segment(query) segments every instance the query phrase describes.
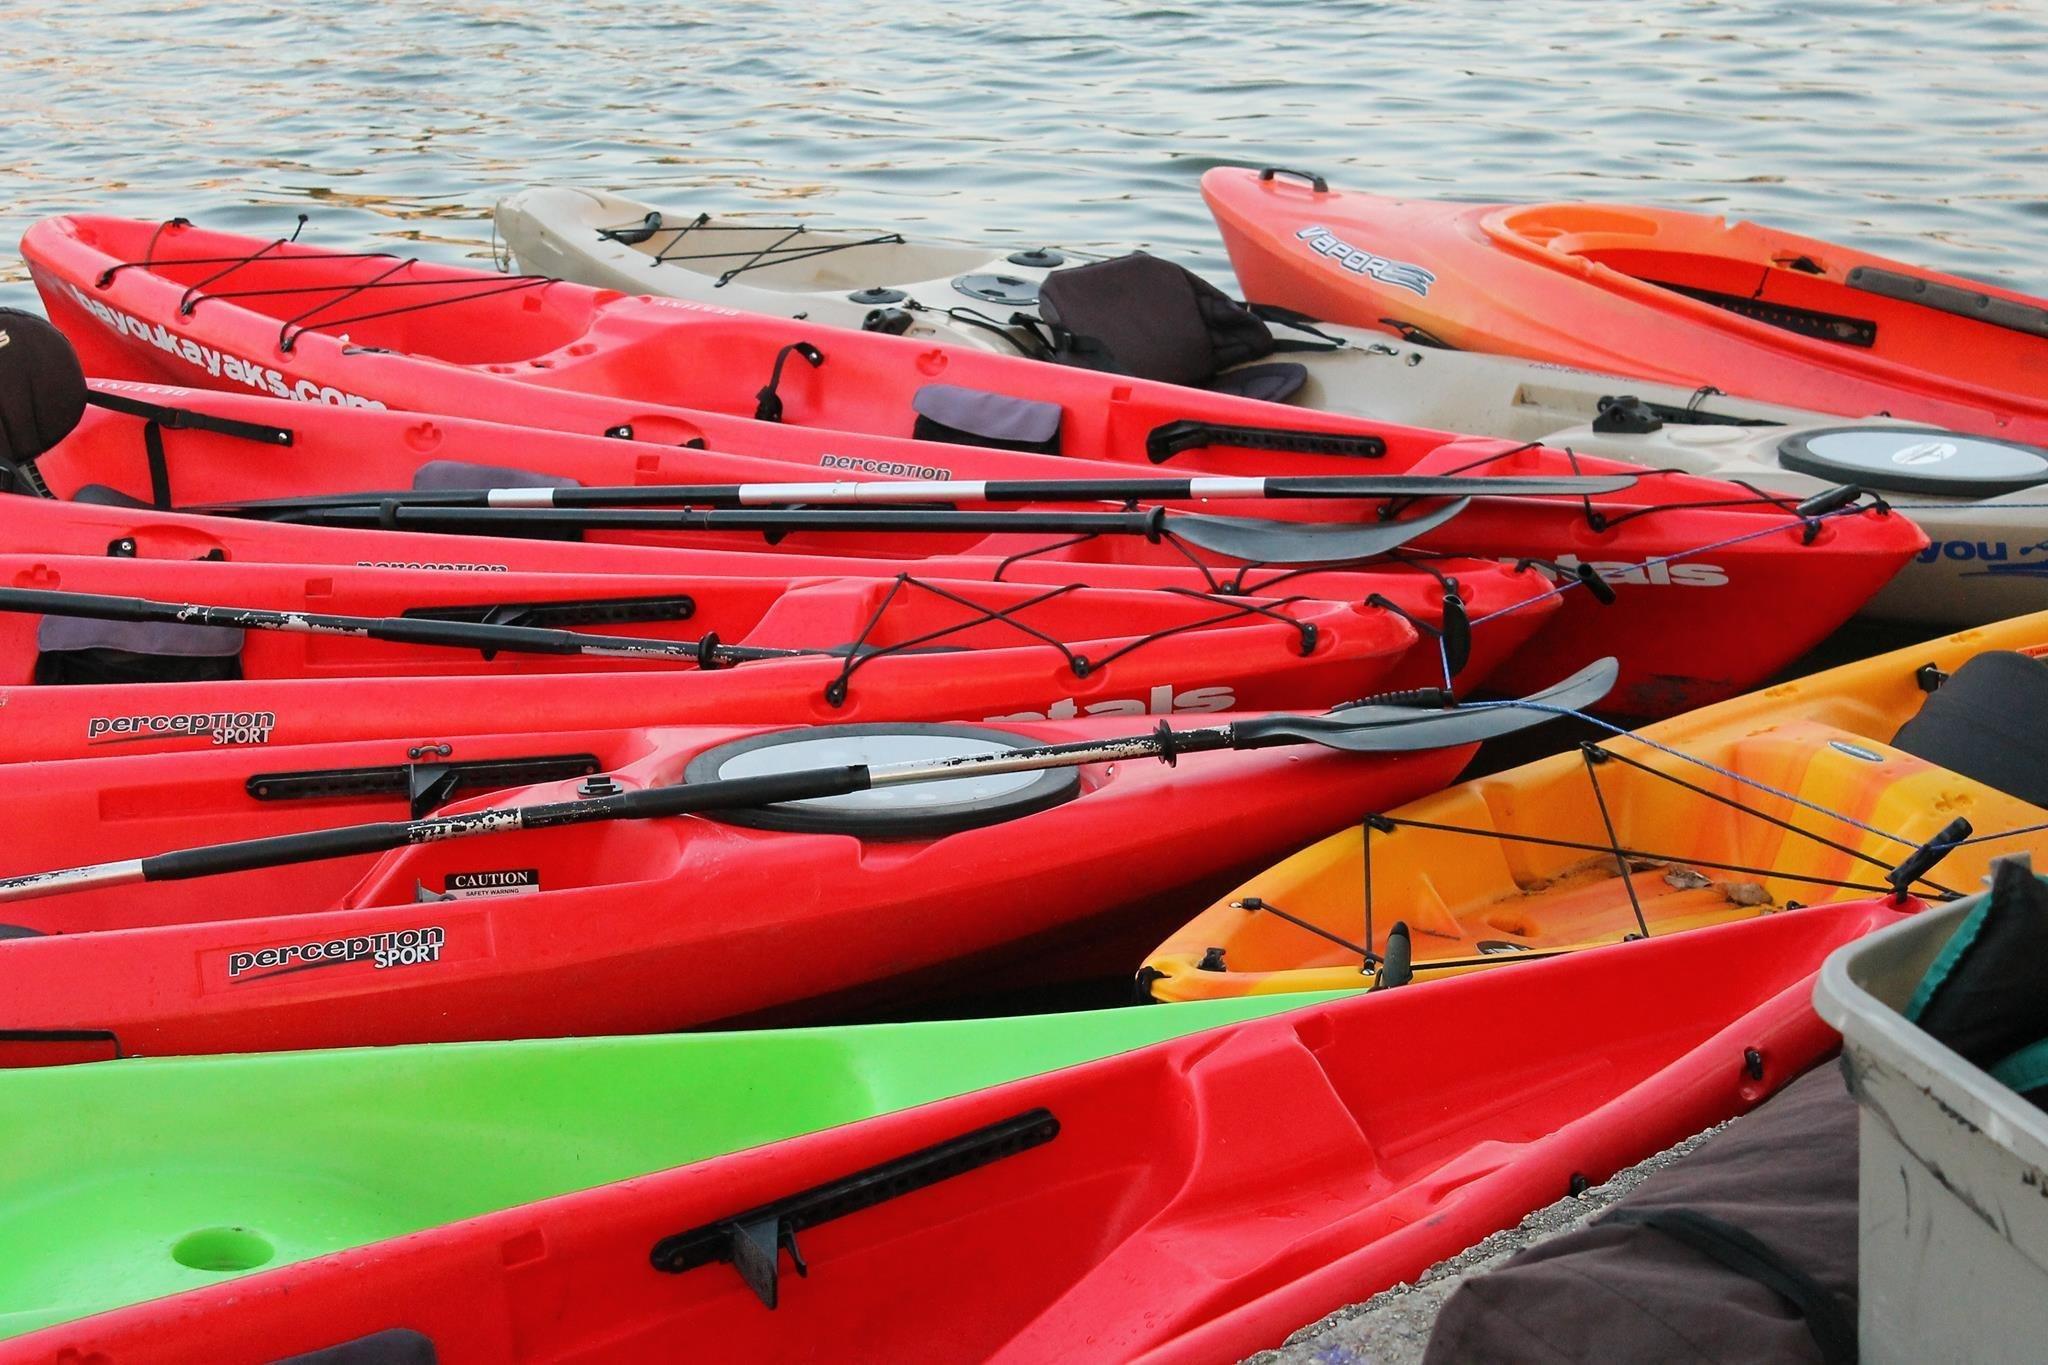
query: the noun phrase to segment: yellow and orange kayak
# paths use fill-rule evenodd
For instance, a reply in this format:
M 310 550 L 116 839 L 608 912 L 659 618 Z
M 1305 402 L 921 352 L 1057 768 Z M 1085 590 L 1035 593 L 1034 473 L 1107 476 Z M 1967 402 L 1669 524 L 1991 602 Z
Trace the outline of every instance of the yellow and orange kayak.
M 1368 988 L 1380 983 L 1394 925 L 1402 924 L 1416 980 L 1888 891 L 1895 870 L 1931 844 L 1941 857 L 1903 882 L 1930 899 L 1973 891 L 1994 856 L 2048 848 L 2048 615 L 2048 611 L 1966 631 L 1787 683 L 1487 777 L 1370 816 L 1249 880 L 1189 922 L 1148 957 L 1139 981 L 1158 1000 L 1192 1000 L 1255 993 Z
M 1340 323 L 1391 328 L 1460 349 L 1512 355 L 1854 416 L 1885 414 L 1990 437 L 2048 444 L 2048 304 L 2031 296 L 1750 223 L 1667 209 L 1575 203 L 1477 205 L 1331 191 L 1320 176 L 1219 167 L 1201 182 L 1246 297 Z

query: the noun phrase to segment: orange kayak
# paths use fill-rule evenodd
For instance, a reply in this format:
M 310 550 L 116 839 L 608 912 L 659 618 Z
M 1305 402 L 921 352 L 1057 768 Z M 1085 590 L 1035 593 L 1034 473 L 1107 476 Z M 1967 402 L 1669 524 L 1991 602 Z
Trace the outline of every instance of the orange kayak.
M 1508 354 L 1855 416 L 1883 414 L 2021 442 L 2048 442 L 2048 304 L 2026 295 L 1753 224 L 1675 210 L 1576 203 L 1476 205 L 1331 191 L 1319 176 L 1221 167 L 1206 173 L 1201 184 L 1247 297 L 1341 323 L 1386 327 L 1458 349 Z

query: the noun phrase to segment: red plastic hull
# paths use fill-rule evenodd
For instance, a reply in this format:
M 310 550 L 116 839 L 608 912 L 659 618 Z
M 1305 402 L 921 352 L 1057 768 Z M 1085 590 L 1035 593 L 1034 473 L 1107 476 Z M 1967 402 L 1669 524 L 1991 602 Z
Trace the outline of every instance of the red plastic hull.
M 389 266 L 389 261 L 326 260 L 303 248 L 276 249 L 210 293 L 192 288 L 220 267 L 197 260 L 246 257 L 263 244 L 228 234 L 102 218 L 60 218 L 32 227 L 22 246 L 53 317 L 79 342 L 89 370 L 117 378 L 259 388 L 346 407 L 357 403 L 502 419 L 594 435 L 624 425 L 644 445 L 703 440 L 714 450 L 830 469 L 941 478 L 1071 477 L 1145 461 L 1146 437 L 1165 424 L 1186 419 L 1382 438 L 1387 453 L 1373 460 L 1216 447 L 1176 456 L 1174 467 L 1221 473 L 1501 473 L 1621 472 L 1613 463 L 1359 420 L 874 334 L 834 333 L 821 368 L 792 363 L 783 373 L 784 422 L 746 418 L 779 349 L 805 337 L 804 324 L 655 299 L 619 297 L 558 282 L 381 319 L 354 321 L 347 310 L 308 318 L 317 329 L 293 333 L 284 320 Z M 1731 484 L 1656 474 L 1589 509 L 1574 500 L 1486 500 L 1417 543 L 1442 554 L 1501 559 L 1564 559 L 1613 566 L 1621 603 L 1602 610 L 1583 593 L 1568 593 L 1554 630 L 1518 660 L 1509 687 L 1535 686 L 1596 654 L 1621 653 L 1630 670 L 1615 698 L 1616 709 L 1653 714 L 1739 692 L 1813 646 L 1890 578 L 1925 542 L 1904 519 L 1869 516 L 1830 521 L 1811 545 L 1794 519 Z M 1056 402 L 1064 409 L 1063 450 L 1083 461 L 910 440 L 913 394 L 935 381 Z M 424 292 L 478 291 L 501 276 L 414 263 L 405 277 L 439 282 Z M 690 453 L 630 450 L 639 461 L 675 460 Z M 356 477 L 345 462 L 320 477 Z M 1803 585 L 1796 598 L 1781 591 L 1791 576 Z M 250 299 L 243 290 L 300 290 Z
M 1190 593 L 1310 598 L 1359 605 L 1376 595 L 1425 625 L 1441 623 L 1446 575 L 1475 620 L 1470 660 L 1456 681 L 1461 689 L 1477 688 L 1553 618 L 1559 603 L 1542 577 L 1488 561 L 1439 559 L 1424 569 L 1393 563 L 1353 569 L 1205 571 L 1192 566 L 1104 564 L 1032 558 L 1010 561 L 991 556 L 937 555 L 916 561 L 756 550 L 714 550 L 304 527 L 278 523 L 18 498 L 0 502 L 0 526 L 12 544 L 67 556 L 113 555 L 150 561 L 219 559 L 230 563 L 397 570 L 508 579 L 514 575 L 576 576 L 597 585 L 597 577 L 695 576 L 788 579 L 890 577 L 909 571 L 941 579 L 1061 587 L 1077 584 L 1121 591 L 1164 591 L 1179 599 Z M 1410 687 L 1442 683 L 1441 653 L 1430 636 L 1401 660 L 1390 677 L 1393 686 Z
M 1337 1307 L 1392 1285 L 1566 1193 L 1759 1103 L 1836 1045 L 1809 1005 L 1812 975 L 1830 950 L 1899 916 L 1868 903 L 1819 908 L 1377 994 L 1224 1029 L 826 1132 L 448 1226 L 44 1331 L 0 1347 L 0 1359 L 263 1361 L 401 1327 L 428 1336 L 441 1362 L 649 1360 L 675 1354 L 730 1360 L 1211 1361 L 1242 1358 Z M 1060 1125 L 1052 1141 L 797 1234 L 809 1276 L 782 1271 L 779 1308 L 768 1311 L 726 1264 L 666 1275 L 648 1263 L 657 1241 L 1042 1106 Z
M 1065 804 L 940 837 L 876 839 L 755 829 L 701 816 L 558 827 L 426 843 L 386 854 L 45 897 L 5 906 L 5 921 L 37 933 L 0 942 L 0 1061 L 37 1064 L 77 1057 L 56 1034 L 107 1034 L 125 1054 L 199 1053 L 666 1030 L 744 1018 L 799 1015 L 856 992 L 866 1009 L 894 994 L 962 994 L 992 974 L 1028 965 L 1034 976 L 1121 973 L 1166 926 L 1266 861 L 1357 816 L 1442 787 L 1470 758 L 1471 748 L 1363 758 L 1292 748 L 1182 755 L 1176 768 L 1149 761 L 1089 766 Z M 748 726 L 468 736 L 392 728 L 392 738 L 323 746 L 104 759 L 18 768 L 0 874 L 47 870 L 54 861 L 93 862 L 406 815 L 401 796 L 258 799 L 257 775 L 586 752 L 626 790 L 678 782 L 691 755 L 754 732 Z M 1144 720 L 1100 718 L 997 727 L 1045 743 L 1143 733 Z M 456 799 L 442 813 L 574 799 L 578 778 Z M 437 897 L 508 871 L 531 890 L 450 900 Z M 300 948 L 366 942 L 378 955 Z M 433 949 L 384 961 L 382 946 Z
M 821 723 L 883 719 L 977 720 L 1016 714 L 1169 714 L 1188 711 L 1320 709 L 1376 691 L 1418 644 L 1415 629 L 1393 613 L 1358 603 L 1193 597 L 1149 591 L 858 577 L 775 580 L 722 577 L 494 574 L 0 554 L 0 583 L 21 588 L 367 618 L 576 603 L 688 602 L 685 620 L 621 626 L 607 634 L 690 643 L 712 632 L 724 646 L 814 651 L 702 670 L 689 655 L 652 661 L 461 649 L 320 633 L 242 632 L 237 681 L 35 686 L 42 616 L 0 614 L 0 679 L 13 721 L 0 756 L 13 761 L 206 747 L 231 740 L 201 732 L 173 733 L 107 725 L 112 714 L 266 713 L 276 718 L 256 744 L 292 744 L 410 732 L 582 729 L 608 725 L 706 722 Z
M 2007 439 L 2048 443 L 2048 340 L 1847 289 L 1842 282 L 1859 266 L 1886 270 L 1966 292 L 2039 308 L 2041 300 L 1791 234 L 1669 210 L 1603 205 L 1549 205 L 1524 209 L 1324 191 L 1283 177 L 1262 181 L 1250 170 L 1218 167 L 1203 176 L 1202 188 L 1247 296 L 1357 326 L 1413 325 L 1456 348 L 1501 353 L 1851 416 L 1889 415 Z M 1735 296 L 1776 296 L 1874 319 L 1875 345 L 1851 345 L 1799 334 L 1638 278 L 1683 276 Z M 1557 221 L 1517 228 L 1529 216 Z

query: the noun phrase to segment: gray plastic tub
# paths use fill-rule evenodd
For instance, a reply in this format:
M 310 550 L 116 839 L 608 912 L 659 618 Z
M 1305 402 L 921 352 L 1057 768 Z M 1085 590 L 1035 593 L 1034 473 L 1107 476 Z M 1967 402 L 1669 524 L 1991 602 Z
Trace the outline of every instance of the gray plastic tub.
M 1817 1012 L 1844 1035 L 1842 1066 L 1861 1108 L 1859 1132 L 1859 1328 L 1861 1359 L 1868 1364 L 1935 1361 L 2038 1362 L 2048 1359 L 2048 1115 L 1925 1034 L 1899 1014 L 1927 967 L 1977 901 L 1974 897 L 1928 912 L 1839 949 L 1825 961 L 1814 992 Z

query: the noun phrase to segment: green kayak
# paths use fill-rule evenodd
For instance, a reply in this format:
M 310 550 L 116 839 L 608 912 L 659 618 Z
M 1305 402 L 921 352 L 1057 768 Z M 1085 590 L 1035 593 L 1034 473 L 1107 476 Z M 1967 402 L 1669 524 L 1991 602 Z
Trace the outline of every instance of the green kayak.
M 138 1059 L 0 1073 L 0 1124 L 11 1136 L 0 1180 L 0 1337 L 456 1220 L 920 1104 L 1330 997 L 1275 995 L 1222 1001 L 997 1019 L 666 1036 L 454 1044 L 215 1057 Z

